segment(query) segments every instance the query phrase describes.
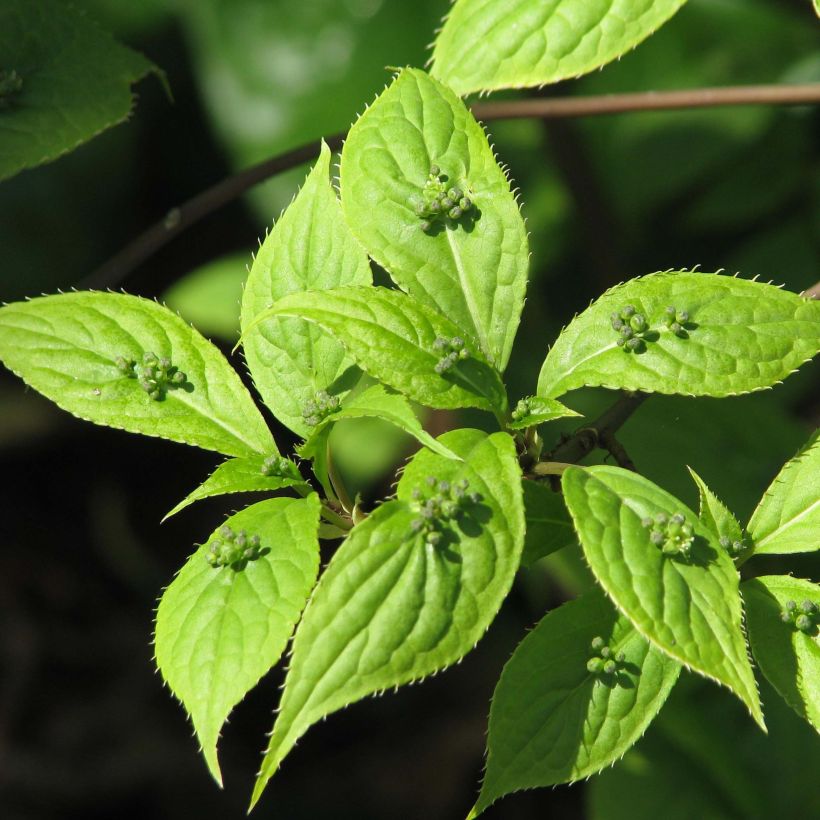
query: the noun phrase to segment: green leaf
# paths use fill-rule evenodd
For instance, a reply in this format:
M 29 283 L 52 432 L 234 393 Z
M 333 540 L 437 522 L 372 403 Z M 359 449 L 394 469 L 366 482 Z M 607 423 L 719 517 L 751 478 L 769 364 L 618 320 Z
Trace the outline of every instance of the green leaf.
M 377 287 L 346 287 L 318 293 L 295 293 L 285 297 L 259 315 L 249 329 L 278 316 L 298 316 L 320 325 L 339 339 L 359 366 L 375 378 L 423 405 L 444 409 L 475 407 L 498 412 L 506 406 L 506 394 L 498 373 L 487 363 L 482 354 L 467 343 L 468 358 L 458 361 L 444 374 L 435 371 L 444 354 L 434 347 L 437 339 L 461 338 L 459 329 L 449 319 L 401 292 Z
M 663 393 L 721 397 L 764 389 L 778 383 L 820 350 L 820 301 L 811 301 L 771 285 L 727 276 L 683 271 L 668 271 L 640 277 L 614 287 L 570 323 L 551 348 L 540 372 L 538 394 L 549 398 L 586 385 Z M 612 327 L 612 316 L 630 305 L 648 322 L 648 331 L 636 352 L 617 345 L 622 335 Z M 678 335 L 665 325 L 665 309 L 670 306 L 690 315 Z
M 761 728 L 765 728 L 757 690 L 744 639 L 738 573 L 727 553 L 719 546 L 717 536 L 708 529 L 679 500 L 641 476 L 618 467 L 599 466 L 583 469 L 570 466 L 562 476 L 564 496 L 588 562 L 601 586 L 638 630 L 667 654 L 701 674 L 729 687 L 746 705 Z M 650 529 L 641 522 L 660 513 L 668 517 L 680 513 L 694 532 L 690 557 L 666 555 L 650 539 Z
M 217 349 L 169 309 L 148 300 L 119 293 L 75 292 L 9 304 L 0 309 L 0 360 L 28 384 L 71 414 L 95 423 L 152 436 L 157 436 L 234 456 L 276 453 L 276 444 L 240 378 Z M 169 384 L 157 401 L 151 398 L 134 375 L 124 374 L 116 364 L 119 357 L 140 363 L 145 352 L 168 358 L 187 377 L 182 385 Z
M 297 196 L 265 239 L 254 261 L 244 292 L 241 315 L 244 351 L 256 386 L 265 402 L 282 422 L 303 437 L 311 431 L 302 414 L 303 407 L 320 391 L 341 392 L 352 387 L 358 374 L 346 372 L 352 365 L 341 344 L 320 327 L 301 318 L 278 316 L 258 326 L 253 320 L 286 294 L 307 291 L 321 291 L 345 285 L 369 285 L 372 278 L 367 256 L 350 233 L 344 220 L 338 200 L 329 180 L 331 152 L 323 143 L 320 157 Z
M 332 424 L 347 419 L 374 417 L 387 421 L 415 438 L 423 445 L 445 457 L 459 459 L 456 455 L 425 431 L 407 400 L 402 396 L 380 385 L 374 385 L 361 393 L 345 400 L 339 410 L 321 420 L 311 431 L 306 441 L 299 449 L 299 454 L 304 458 L 313 458 L 316 452 L 318 443 L 327 441 L 322 433 Z
M 314 593 L 294 639 L 292 657 L 276 724 L 254 790 L 252 805 L 257 802 L 268 781 L 299 737 L 318 720 L 368 695 L 425 677 L 455 662 L 471 650 L 489 626 L 509 590 L 520 559 L 524 527 L 520 477 L 513 440 L 504 433 L 488 436 L 476 430 L 459 430 L 442 436 L 441 442 L 465 460 L 456 462 L 425 449 L 418 452 L 401 480 L 398 499 L 386 502 L 355 528 L 331 560 Z M 469 493 L 480 492 L 480 501 L 464 503 L 458 516 L 440 522 L 441 541 L 435 547 L 413 528 L 421 501 L 405 500 L 420 473 L 452 481 L 469 480 Z M 426 496 L 434 491 L 422 480 L 422 491 Z
M 480 795 L 470 817 L 476 817 L 500 797 L 515 791 L 575 781 L 594 774 L 616 761 L 640 738 L 665 701 L 680 672 L 680 665 L 650 644 L 632 626 L 627 618 L 618 615 L 606 597 L 597 589 L 547 614 L 519 645 L 504 668 L 494 693 L 490 712 L 486 772 Z M 598 655 L 590 646 L 595 638 L 603 639 L 614 657 L 623 652 L 624 657 L 613 674 L 590 672 L 586 664 Z
M 341 200 L 348 223 L 369 254 L 416 300 L 444 314 L 477 341 L 486 358 L 502 372 L 507 363 L 523 306 L 528 264 L 528 248 L 525 228 L 507 177 L 496 161 L 485 134 L 465 105 L 447 88 L 417 69 L 405 69 L 351 128 L 344 147 L 340 169 Z M 446 191 L 456 186 L 473 204 L 460 219 L 420 217 L 415 208 L 423 202 L 432 165 L 440 166 Z M 424 219 L 431 221 L 431 229 L 422 230 Z
M 155 635 L 156 662 L 165 680 L 189 712 L 207 763 L 214 778 L 221 784 L 216 748 L 221 727 L 234 706 L 280 658 L 314 584 L 319 568 L 318 530 L 320 502 L 315 494 L 303 499 L 278 498 L 259 502 L 228 518 L 224 524 L 237 533 L 244 529 L 250 536 L 258 534 L 263 552 L 257 559 L 230 566 L 214 567 L 207 561 L 208 544 L 203 545 L 189 559 L 163 595 L 158 608 Z M 210 536 L 209 543 L 221 536 L 221 527 Z
M 220 464 L 207 479 L 190 493 L 163 518 L 164 521 L 195 502 L 207 498 L 227 494 L 249 492 L 271 492 L 289 487 L 308 488 L 296 465 L 287 459 L 281 458 L 279 471 L 270 475 L 265 464 L 267 457 L 260 455 L 248 457 L 231 459 Z
M 248 255 L 244 251 L 220 257 L 182 276 L 163 294 L 162 301 L 207 336 L 215 336 L 230 342 L 235 342 L 239 335 L 239 315 L 244 283 L 248 275 L 247 267 Z
M 54 160 L 110 127 L 126 120 L 134 106 L 130 86 L 153 71 L 162 77 L 158 69 L 142 55 L 120 44 L 71 5 L 53 0 L 4 0 L 0 13 L 0 122 L 0 180 L 9 177 L 24 169 Z
M 522 556 L 522 566 L 526 567 L 566 546 L 577 543 L 575 532 L 572 522 L 561 495 L 543 484 L 526 478 L 523 482 L 523 498 L 525 511 L 526 529 L 525 541 Z
M 631 50 L 663 24 L 684 4 L 685 0 L 654 0 L 637 3 L 631 0 L 595 3 L 584 0 L 510 0 L 502 4 L 490 0 L 457 0 L 435 42 L 432 73 L 462 95 L 479 91 L 540 86 L 593 71 Z
M 690 466 L 689 471 L 698 489 L 700 502 L 699 511 L 699 520 L 708 528 L 718 536 L 720 545 L 724 546 L 720 539 L 729 539 L 725 546 L 731 557 L 736 557 L 746 550 L 734 547 L 735 544 L 744 545 L 744 534 L 738 521 L 726 506 L 709 488 Z
M 762 672 L 778 692 L 794 710 L 820 733 L 820 639 L 817 628 L 818 619 L 815 614 L 813 630 L 806 633 L 781 618 L 788 602 L 794 602 L 799 609 L 804 600 L 820 606 L 820 587 L 808 581 L 787 576 L 764 576 L 745 581 L 741 588 L 747 611 L 749 638 L 754 656 Z
M 556 400 L 537 396 L 532 396 L 520 400 L 512 413 L 512 420 L 508 425 L 509 429 L 518 430 L 538 425 L 550 421 L 568 417 L 580 417 L 581 414 L 567 407 Z
M 767 490 L 752 516 L 747 528 L 753 540 L 755 554 L 778 554 L 817 551 L 820 547 L 820 432 L 816 432 L 803 449 L 786 464 Z

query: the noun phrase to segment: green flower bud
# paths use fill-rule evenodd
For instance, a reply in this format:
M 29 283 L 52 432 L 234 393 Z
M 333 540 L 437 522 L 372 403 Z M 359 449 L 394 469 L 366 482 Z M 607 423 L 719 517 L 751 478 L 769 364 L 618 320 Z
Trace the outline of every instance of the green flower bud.
M 591 658 L 587 661 L 586 667 L 589 672 L 595 674 L 600 674 L 603 670 L 604 666 L 604 662 L 599 658 L 595 657 Z
M 629 350 L 634 352 L 639 350 L 643 347 L 643 342 L 637 338 L 631 338 L 626 341 L 624 346 Z
M 437 531 L 428 532 L 425 538 L 426 542 L 432 546 L 435 546 L 439 544 L 442 538 L 442 534 Z
M 612 655 L 612 651 L 610 647 L 605 645 L 601 648 L 600 652 L 600 656 L 605 659 L 609 659 Z
M 796 611 L 797 607 L 797 603 L 793 600 L 788 600 L 785 605 L 786 609 L 790 612 Z
M 467 197 L 462 197 L 458 203 L 462 210 L 466 211 L 471 209 L 473 204 L 471 200 Z
M 177 370 L 171 378 L 172 383 L 179 385 L 184 383 L 187 381 L 187 377 L 185 373 L 181 371 Z
M 647 516 L 641 519 L 641 525 L 645 528 L 653 527 L 654 521 L 652 518 Z
M 461 209 L 457 206 L 455 206 L 448 211 L 448 215 L 450 218 L 455 220 L 460 218 L 463 213 Z
M 616 662 L 622 665 L 625 661 L 625 654 L 623 651 L 619 651 L 617 655 L 616 656 Z
M 429 203 L 428 207 L 428 211 L 435 214 L 441 211 L 441 203 L 439 199 L 435 199 Z
M 662 532 L 655 530 L 650 533 L 650 542 L 657 546 L 661 546 L 665 542 L 666 538 Z
M 800 604 L 800 608 L 803 613 L 811 615 L 815 613 L 817 607 L 811 600 L 805 600 Z
M 627 320 L 633 316 L 636 312 L 635 306 L 631 305 L 625 305 L 621 310 L 620 314 L 623 319 Z
M 440 175 L 441 171 L 440 167 L 438 165 L 434 164 L 430 166 L 430 175 L 434 177 L 438 177 Z
M 795 619 L 794 623 L 797 629 L 805 633 L 809 633 L 813 631 L 814 627 L 814 623 L 808 615 L 802 614 Z
M 448 197 L 444 197 L 444 198 L 440 200 L 441 209 L 447 211 L 454 207 L 455 204 L 453 200 Z
M 686 311 L 682 311 L 677 314 L 677 318 L 678 322 L 684 324 L 689 321 L 689 313 Z
M 791 624 L 792 620 L 792 616 L 789 612 L 785 610 L 781 612 L 780 618 L 783 623 L 787 624 Z
M 729 537 L 724 535 L 719 538 L 719 542 L 720 546 L 727 550 L 730 548 L 731 544 Z
M 448 342 L 445 338 L 441 337 L 437 337 L 433 343 L 433 350 L 439 351 L 443 350 L 448 346 Z
M 641 314 L 634 314 L 630 319 L 630 325 L 635 332 L 643 332 L 647 327 L 647 323 L 645 317 Z
M 613 675 L 617 670 L 617 666 L 614 660 L 607 660 L 603 666 L 603 670 L 604 674 L 609 675 Z
M 420 228 L 423 232 L 427 232 L 431 230 L 432 226 L 432 224 L 429 220 L 425 220 L 420 223 Z
M 669 327 L 672 332 L 676 335 L 680 335 L 683 331 L 683 327 L 677 322 L 673 322 Z
M 592 639 L 591 643 L 591 647 L 593 651 L 598 652 L 606 645 L 604 640 L 601 636 L 597 636 Z
M 450 188 L 447 194 L 449 198 L 456 202 L 461 199 L 462 195 L 461 189 L 457 187 L 452 187 L 454 188 Z

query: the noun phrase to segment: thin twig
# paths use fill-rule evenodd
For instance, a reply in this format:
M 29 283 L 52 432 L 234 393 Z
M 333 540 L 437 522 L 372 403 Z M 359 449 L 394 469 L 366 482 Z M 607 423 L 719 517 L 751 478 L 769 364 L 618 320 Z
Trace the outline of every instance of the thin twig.
M 568 439 L 557 446 L 544 460 L 551 462 L 577 463 L 598 446 L 602 439 L 607 440 L 615 434 L 639 407 L 648 396 L 643 393 L 626 393 L 590 424 L 579 429 Z
M 820 282 L 817 282 L 816 284 L 804 291 L 801 295 L 807 298 L 812 299 L 820 299 Z
M 478 119 L 484 121 L 503 119 L 537 118 L 544 119 L 603 115 L 639 111 L 651 111 L 738 105 L 800 105 L 820 102 L 820 83 L 803 85 L 774 85 L 692 89 L 677 91 L 636 93 L 548 99 L 540 98 L 476 104 L 471 108 Z M 314 159 L 319 153 L 320 141 L 313 141 L 226 178 L 177 207 L 171 209 L 161 221 L 153 225 L 95 271 L 78 284 L 82 287 L 104 288 L 119 286 L 129 274 L 181 233 L 205 217 L 238 198 L 249 189 L 275 175 Z M 324 138 L 331 149 L 338 150 L 344 139 L 344 133 Z

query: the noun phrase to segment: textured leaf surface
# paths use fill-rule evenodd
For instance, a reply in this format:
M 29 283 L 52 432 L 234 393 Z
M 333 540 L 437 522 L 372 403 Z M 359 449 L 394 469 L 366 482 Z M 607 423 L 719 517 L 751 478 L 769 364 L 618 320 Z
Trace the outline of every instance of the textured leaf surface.
M 585 385 L 674 394 L 725 396 L 763 389 L 778 383 L 820 350 L 820 301 L 811 301 L 768 284 L 712 274 L 681 271 L 650 274 L 613 287 L 568 325 L 558 338 L 542 366 L 538 388 L 539 395 L 554 397 Z M 620 334 L 612 327 L 610 315 L 630 305 L 646 318 L 650 331 L 642 351 L 628 352 L 617 344 Z M 665 327 L 664 310 L 668 305 L 689 313 L 690 320 L 682 337 Z
M 219 465 L 213 473 L 169 512 L 163 520 L 169 518 L 195 502 L 207 498 L 227 494 L 247 492 L 270 492 L 294 486 L 307 487 L 294 462 L 288 462 L 289 468 L 286 475 L 266 475 L 263 471 L 265 456 L 259 456 L 231 459 Z
M 811 439 L 797 455 L 785 465 L 766 492 L 753 514 L 747 529 L 754 541 L 754 553 L 790 553 L 814 551 L 820 549 L 820 433 L 815 432 Z
M 186 443 L 234 456 L 277 452 L 273 439 L 251 397 L 220 351 L 171 311 L 151 301 L 123 294 L 84 292 L 48 296 L 8 305 L 0 309 L 0 360 L 30 386 L 75 416 L 103 425 Z M 137 379 L 124 376 L 115 363 L 118 357 L 140 360 L 146 351 L 168 359 L 188 377 L 185 385 L 169 388 L 164 398 L 155 402 L 140 386 Z
M 120 44 L 71 5 L 53 0 L 5 0 L 0 7 L 0 72 L 15 72 L 19 80 L 19 91 L 0 82 L 0 180 L 22 170 L 53 160 L 128 117 L 132 108 L 131 85 L 151 72 L 158 72 L 155 66 L 140 54 Z
M 491 623 L 509 589 L 520 559 L 524 527 L 520 475 L 513 442 L 505 433 L 488 436 L 475 430 L 459 430 L 442 436 L 441 442 L 465 460 L 461 463 L 422 449 L 412 460 L 400 483 L 398 499 L 384 503 L 353 531 L 334 556 L 317 587 L 295 636 L 291 662 L 279 713 L 254 791 L 253 804 L 258 800 L 266 784 L 299 737 L 322 717 L 370 694 L 424 677 L 453 663 L 473 648 Z M 412 529 L 411 522 L 419 515 L 412 501 L 405 500 L 421 474 L 455 481 L 467 478 L 471 492 L 479 492 L 482 498 L 446 527 L 444 539 L 434 548 Z
M 518 0 L 505 0 L 504 4 L 491 0 L 457 0 L 435 44 L 432 73 L 462 95 L 474 92 L 500 89 L 540 86 L 593 71 L 632 49 L 664 23 L 684 4 L 685 0 Z
M 569 467 L 562 478 L 565 499 L 589 564 L 602 587 L 640 632 L 669 655 L 700 673 L 729 687 L 746 704 L 757 722 L 764 726 L 758 693 L 747 653 L 743 629 L 737 570 L 726 552 L 718 544 L 717 536 L 699 522 L 696 516 L 676 498 L 644 478 L 622 468 L 599 466 L 585 469 Z M 662 513 L 670 517 L 679 512 L 694 529 L 695 538 L 690 559 L 666 556 L 650 541 L 648 529 L 642 525 L 642 519 Z
M 383 288 L 347 287 L 321 293 L 290 294 L 256 318 L 260 324 L 281 315 L 298 316 L 321 325 L 341 341 L 358 365 L 373 377 L 424 405 L 437 408 L 477 407 L 490 410 L 506 407 L 506 394 L 498 374 L 467 339 L 468 359 L 458 361 L 448 372 L 439 375 L 434 368 L 443 355 L 433 347 L 437 338 L 452 339 L 462 333 L 449 319 L 400 292 Z
M 455 94 L 420 70 L 406 68 L 351 128 L 343 150 L 340 172 L 342 206 L 349 224 L 370 255 L 412 296 L 449 317 L 478 343 L 490 362 L 502 371 L 507 363 L 524 301 L 528 262 L 528 249 L 525 228 L 507 178 L 496 161 L 483 130 Z M 432 230 L 425 231 L 415 209 L 434 163 L 447 177 L 447 184 L 465 191 L 475 207 L 467 221 L 440 220 Z
M 155 643 L 157 664 L 166 682 L 189 711 L 211 774 L 221 783 L 216 748 L 220 730 L 231 709 L 279 659 L 315 582 L 319 566 L 318 540 L 319 500 L 315 494 L 305 499 L 278 498 L 260 502 L 228 518 L 225 523 L 236 532 L 243 529 L 260 537 L 263 554 L 240 569 L 211 566 L 206 559 L 207 543 L 194 553 L 162 596 L 157 613 Z
M 525 398 L 527 410 L 509 423 L 509 428 L 515 430 L 523 429 L 541 424 L 550 421 L 568 417 L 577 417 L 581 414 L 567 407 L 556 400 L 537 396 Z
M 331 152 L 323 143 L 320 157 L 298 195 L 267 236 L 255 258 L 243 295 L 241 317 L 244 351 L 256 386 L 265 402 L 280 420 L 304 438 L 310 431 L 302 415 L 302 407 L 320 391 L 341 392 L 333 386 L 352 364 L 340 343 L 320 327 L 301 318 L 279 316 L 249 330 L 254 319 L 277 300 L 292 292 L 325 290 L 345 285 L 368 285 L 372 280 L 367 256 L 351 234 L 344 220 L 338 200 L 329 180 Z M 350 379 L 342 382 L 338 387 L 351 387 Z
M 420 443 L 441 455 L 448 458 L 459 458 L 423 429 L 409 402 L 401 395 L 379 385 L 374 385 L 361 393 L 346 400 L 338 411 L 324 418 L 312 430 L 307 440 L 299 449 L 300 455 L 305 458 L 312 458 L 321 444 L 325 442 L 324 430 L 332 424 L 346 419 L 363 418 L 379 418 L 392 424 L 417 439 Z
M 574 781 L 589 776 L 618 760 L 641 736 L 664 703 L 679 674 L 680 665 L 651 644 L 637 632 L 626 617 L 619 616 L 608 599 L 599 590 L 595 590 L 549 613 L 516 649 L 502 673 L 494 694 L 490 715 L 486 772 L 480 795 L 471 817 L 477 816 L 499 797 L 520 790 Z M 614 675 L 594 674 L 586 668 L 593 653 L 589 644 L 600 636 L 616 655 L 623 651 L 625 658 Z
M 813 634 L 806 634 L 780 619 L 787 601 L 794 601 L 798 606 L 806 599 L 820 606 L 820 587 L 808 581 L 787 576 L 763 576 L 744 582 L 741 588 L 747 611 L 749 638 L 754 656 L 764 675 L 791 707 L 820 733 L 820 640 L 816 627 Z
M 523 480 L 523 497 L 525 510 L 526 528 L 525 542 L 522 557 L 522 566 L 528 566 L 562 548 L 578 542 L 575 531 L 568 511 L 561 495 L 543 484 L 530 480 Z
M 695 471 L 689 468 L 690 473 L 698 489 L 699 495 L 699 517 L 701 522 L 720 537 L 727 537 L 732 543 L 737 542 L 744 543 L 743 531 L 737 519 L 726 506 L 710 489 Z

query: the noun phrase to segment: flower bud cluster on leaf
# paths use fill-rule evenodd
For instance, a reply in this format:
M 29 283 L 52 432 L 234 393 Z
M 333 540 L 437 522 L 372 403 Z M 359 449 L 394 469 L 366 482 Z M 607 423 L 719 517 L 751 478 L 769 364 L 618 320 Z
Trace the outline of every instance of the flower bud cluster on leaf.
M 465 191 L 457 185 L 447 186 L 448 175 L 443 174 L 439 166 L 435 164 L 431 166 L 429 175 L 423 190 L 423 198 L 415 203 L 415 211 L 421 219 L 421 227 L 423 231 L 428 232 L 441 220 L 457 221 L 473 208 L 473 203 Z
M 261 553 L 261 542 L 258 535 L 249 536 L 245 530 L 235 532 L 229 525 L 224 525 L 218 532 L 218 536 L 209 542 L 209 547 L 206 553 L 206 559 L 211 566 L 215 568 L 227 566 L 232 566 L 244 561 L 250 561 L 258 559 Z
M 341 401 L 338 396 L 331 395 L 326 391 L 322 390 L 317 392 L 312 400 L 308 400 L 302 408 L 302 416 L 304 421 L 308 426 L 313 427 L 317 426 L 321 421 L 339 410 L 341 406 Z
M 590 647 L 592 654 L 586 665 L 589 672 L 597 675 L 606 676 L 614 676 L 625 661 L 625 654 L 621 651 L 615 654 L 602 637 L 596 636 L 591 642 Z
M 413 532 L 422 534 L 426 542 L 434 546 L 440 543 L 443 537 L 443 531 L 453 519 L 457 518 L 468 504 L 479 504 L 482 499 L 479 493 L 468 493 L 469 483 L 468 479 L 462 479 L 455 483 L 445 480 L 439 480 L 434 476 L 429 476 L 426 480 L 426 485 L 432 494 L 428 495 L 420 488 L 415 488 L 411 494 L 414 501 L 414 511 L 419 515 L 410 522 Z
M 681 338 L 688 338 L 687 327 L 690 319 L 688 311 L 678 310 L 673 306 L 667 306 L 664 311 L 664 323 L 668 329 Z
M 743 540 L 733 540 L 728 536 L 724 535 L 719 538 L 719 545 L 724 548 L 731 557 L 738 557 L 746 548 Z
M 457 336 L 450 339 L 443 337 L 437 337 L 433 344 L 433 349 L 442 355 L 434 368 L 435 372 L 440 375 L 452 369 L 459 359 L 464 360 L 470 356 L 470 352 L 465 346 L 464 340 Z
M 120 356 L 116 358 L 115 363 L 116 367 L 125 377 L 137 379 L 141 387 L 149 396 L 152 400 L 159 401 L 163 399 L 170 387 L 179 387 L 187 383 L 187 375 L 172 364 L 170 358 L 157 356 L 152 352 L 145 352 L 140 362 Z
M 783 607 L 781 613 L 781 619 L 785 624 L 790 624 L 796 629 L 808 635 L 812 635 L 816 633 L 818 624 L 820 621 L 820 607 L 809 599 L 805 599 L 798 605 L 796 601 L 792 600 L 788 600 Z
M 644 517 L 641 522 L 643 527 L 650 530 L 649 540 L 658 547 L 664 555 L 689 558 L 694 538 L 693 526 L 687 522 L 681 513 L 674 514 L 670 517 L 662 512 L 653 517 Z
M 299 478 L 298 470 L 292 461 L 274 453 L 273 455 L 266 457 L 262 463 L 260 470 L 261 474 L 267 477 L 277 476 L 278 477 L 290 477 Z
M 610 317 L 612 327 L 619 335 L 617 343 L 627 352 L 642 352 L 645 348 L 646 335 L 649 330 L 649 325 L 645 316 L 637 311 L 633 305 L 626 305 L 618 311 L 612 313 Z

